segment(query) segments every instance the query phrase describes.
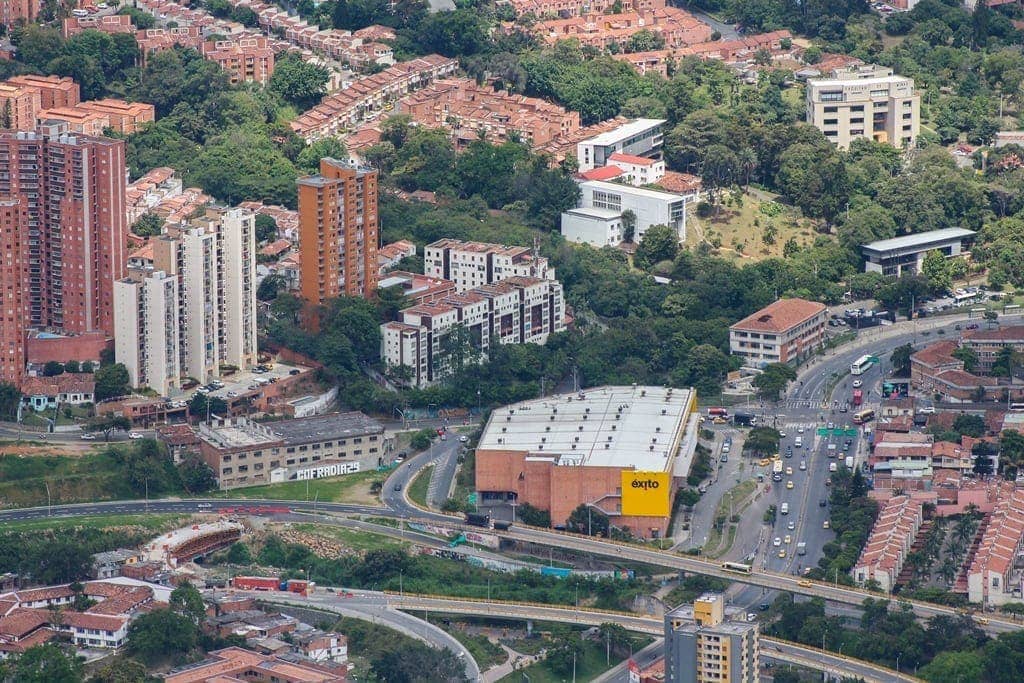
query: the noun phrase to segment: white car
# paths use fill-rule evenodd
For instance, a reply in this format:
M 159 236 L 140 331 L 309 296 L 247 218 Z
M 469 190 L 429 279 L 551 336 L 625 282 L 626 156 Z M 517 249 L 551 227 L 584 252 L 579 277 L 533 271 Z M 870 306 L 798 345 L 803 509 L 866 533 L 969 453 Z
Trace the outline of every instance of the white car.
M 779 537 L 775 537 L 773 541 L 773 546 L 777 547 L 781 546 L 783 540 Z
M 853 388 L 857 388 L 862 387 L 863 383 L 861 379 L 854 379 L 852 383 Z
M 787 530 L 792 531 L 796 530 L 795 529 L 795 522 L 791 521 L 787 524 Z
M 799 465 L 799 470 L 804 471 L 807 469 L 806 463 L 805 461 L 801 461 Z
M 935 414 L 936 411 L 934 406 L 923 406 L 919 408 L 918 407 L 917 412 L 921 414 Z
M 805 432 L 804 427 L 800 426 L 802 427 L 798 427 L 797 432 L 798 434 L 802 434 Z
M 143 439 L 144 437 L 141 433 L 135 432 L 130 432 L 128 436 L 130 437 L 128 438 L 134 440 Z
M 463 443 L 469 442 L 468 441 L 468 437 L 464 435 L 460 437 L 459 441 Z
M 785 431 L 781 430 L 780 429 L 779 434 L 780 438 L 785 438 L 787 435 Z
M 95 440 L 96 436 L 94 434 L 90 433 L 83 433 L 80 437 L 81 440 Z

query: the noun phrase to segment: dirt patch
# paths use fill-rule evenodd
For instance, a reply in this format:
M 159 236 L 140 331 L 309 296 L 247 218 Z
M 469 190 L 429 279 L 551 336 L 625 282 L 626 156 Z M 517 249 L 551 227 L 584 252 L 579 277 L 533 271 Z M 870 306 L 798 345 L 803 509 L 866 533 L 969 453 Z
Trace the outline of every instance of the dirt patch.
M 92 446 L 72 443 L 64 444 L 31 445 L 27 444 L 18 444 L 14 442 L 2 442 L 0 446 L 0 455 L 8 455 L 37 457 L 56 456 L 79 457 L 92 451 Z

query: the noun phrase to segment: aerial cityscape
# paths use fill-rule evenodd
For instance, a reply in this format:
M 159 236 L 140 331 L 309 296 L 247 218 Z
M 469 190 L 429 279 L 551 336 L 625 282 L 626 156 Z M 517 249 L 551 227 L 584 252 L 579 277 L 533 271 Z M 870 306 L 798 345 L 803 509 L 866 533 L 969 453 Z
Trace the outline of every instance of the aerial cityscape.
M 585 683 L 1022 683 L 1024 663 L 1024 7 L 1008 0 L 672 0 L 0 0 L 0 683 Z

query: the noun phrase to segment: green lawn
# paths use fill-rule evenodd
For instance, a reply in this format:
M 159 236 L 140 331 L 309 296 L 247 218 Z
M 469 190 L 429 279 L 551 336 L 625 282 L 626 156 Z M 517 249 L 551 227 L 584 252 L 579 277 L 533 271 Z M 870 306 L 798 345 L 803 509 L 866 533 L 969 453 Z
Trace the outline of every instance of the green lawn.
M 413 481 L 408 488 L 408 497 L 415 503 L 423 507 L 427 507 L 426 499 L 434 466 L 431 465 L 422 469 Z
M 388 473 L 374 470 L 333 478 L 283 482 L 283 483 L 237 489 L 209 494 L 218 497 L 238 499 L 265 499 L 310 501 L 317 500 L 327 502 L 369 504 L 379 504 L 378 494 L 372 491 L 374 484 L 382 484 Z
M 152 514 L 150 515 L 103 515 L 76 517 L 71 519 L 65 518 L 53 518 L 26 520 L 17 520 L 4 523 L 3 527 L 4 531 L 31 531 L 45 529 L 65 529 L 86 527 L 100 529 L 130 526 L 143 528 L 158 533 L 182 526 L 190 517 L 174 514 Z
M 490 641 L 486 636 L 467 633 L 458 627 L 464 623 L 452 620 L 447 625 L 435 618 L 434 622 L 460 642 L 470 653 L 479 666 L 481 671 L 485 671 L 494 666 L 504 663 L 507 659 L 507 653 L 498 645 Z
M 47 485 L 51 504 L 109 500 L 134 497 L 113 456 L 105 451 L 76 457 L 41 455 L 22 457 L 15 455 L 0 455 L 0 507 L 27 507 L 47 504 Z

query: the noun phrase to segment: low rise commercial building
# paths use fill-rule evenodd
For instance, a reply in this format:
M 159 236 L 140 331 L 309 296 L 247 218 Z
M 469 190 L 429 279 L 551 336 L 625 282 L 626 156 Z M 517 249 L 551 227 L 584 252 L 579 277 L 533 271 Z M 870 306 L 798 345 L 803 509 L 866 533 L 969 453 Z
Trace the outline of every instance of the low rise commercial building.
M 738 322 L 730 326 L 730 353 L 742 357 L 746 366 L 759 367 L 773 363 L 794 363 L 817 351 L 822 345 L 828 316 L 827 309 L 823 304 L 798 298 L 778 300 Z
M 976 233 L 970 230 L 959 228 L 947 228 L 871 242 L 860 247 L 865 260 L 865 272 L 876 272 L 893 277 L 920 274 L 926 253 L 937 251 L 947 258 L 952 258 L 966 255 L 965 242 L 972 240 Z
M 598 208 L 574 208 L 562 213 L 561 218 L 561 234 L 568 241 L 580 244 L 587 244 L 596 248 L 608 246 L 615 247 L 622 243 L 624 238 L 623 231 L 623 222 L 621 212 L 610 209 Z
M 696 446 L 698 419 L 694 390 L 647 386 L 602 386 L 571 394 L 563 394 L 522 402 L 494 410 L 480 438 L 476 453 L 476 488 L 483 501 L 527 503 L 550 513 L 553 524 L 562 525 L 579 506 L 588 506 L 608 516 L 611 525 L 643 538 L 662 537 L 667 531 L 675 490 L 688 474 Z
M 598 180 L 582 180 L 579 184 L 581 193 L 578 208 L 591 209 L 600 209 L 617 212 L 620 216 L 627 211 L 633 212 L 635 227 L 634 241 L 639 242 L 649 228 L 655 225 L 666 225 L 677 234 L 680 243 L 686 239 L 686 224 L 688 205 L 696 200 L 696 193 L 689 195 L 683 195 L 653 190 L 629 185 Z M 574 221 L 570 215 L 570 224 Z
M 279 421 L 265 425 L 251 422 L 242 417 L 235 420 L 215 420 L 210 424 L 201 424 L 197 429 L 202 459 L 213 469 L 221 490 L 287 481 L 337 476 L 374 469 L 385 463 L 391 446 L 380 423 L 361 413 L 349 412 Z
M 861 584 L 871 581 L 877 582 L 880 589 L 885 592 L 891 592 L 910 552 L 917 534 L 923 522 L 923 507 L 920 501 L 915 500 L 906 495 L 891 497 L 882 507 L 860 556 L 851 573 L 855 581 Z
M 665 666 L 663 679 L 668 683 L 756 683 L 759 679 L 759 649 L 758 624 L 743 620 L 743 610 L 726 607 L 724 593 L 706 593 L 695 600 L 693 605 L 682 605 L 666 613 L 664 617 Z
M 951 403 L 968 403 L 990 401 L 1024 401 L 1024 384 L 1000 378 L 967 372 L 962 361 L 951 354 L 961 346 L 956 341 L 946 340 L 932 344 L 911 355 L 911 388 L 924 394 L 937 396 L 943 401 Z M 972 348 L 976 354 L 980 351 L 986 354 L 989 369 L 1000 346 L 1020 336 L 1020 328 L 1010 328 L 1002 339 L 999 331 L 986 331 L 969 343 L 966 334 L 961 343 Z
M 842 149 L 848 148 L 852 141 L 860 138 L 890 144 L 898 148 L 910 147 L 920 132 L 920 96 L 914 92 L 914 80 L 894 74 L 890 68 L 871 65 L 836 69 L 828 77 L 808 79 L 806 90 L 806 121 L 822 131 L 827 139 Z
M 550 334 L 565 330 L 565 307 L 562 287 L 558 281 L 529 277 L 513 276 L 469 290 L 448 295 L 439 301 L 421 304 L 402 310 L 397 321 L 381 325 L 382 339 L 381 357 L 388 367 L 396 370 L 396 382 L 422 388 L 434 384 L 456 371 L 458 364 L 485 360 L 491 347 L 500 344 L 546 343 Z M 452 334 L 465 335 L 454 343 L 467 346 L 454 353 L 448 346 Z
M 424 267 L 425 275 L 454 282 L 459 292 L 499 282 L 510 277 L 522 277 L 555 280 L 555 274 L 546 257 L 540 256 L 535 248 L 466 241 L 444 238 L 426 246 L 424 252 Z
M 576 153 L 579 171 L 583 172 L 607 165 L 612 154 L 619 153 L 654 159 L 660 159 L 664 140 L 663 126 L 667 122 L 662 119 L 647 119 L 641 118 L 626 122 L 576 143 Z

